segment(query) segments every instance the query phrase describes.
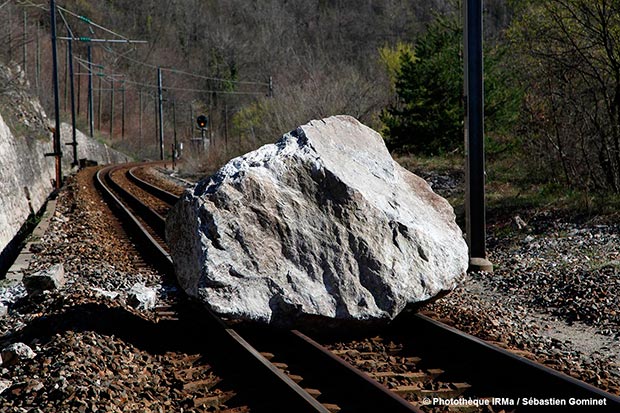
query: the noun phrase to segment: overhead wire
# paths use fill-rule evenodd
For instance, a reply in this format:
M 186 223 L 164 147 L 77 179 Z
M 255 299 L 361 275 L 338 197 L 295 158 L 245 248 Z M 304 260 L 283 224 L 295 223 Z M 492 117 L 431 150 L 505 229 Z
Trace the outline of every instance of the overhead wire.
M 236 80 L 207 76 L 170 67 L 163 67 L 147 63 L 130 57 L 126 55 L 136 49 L 133 49 L 121 54 L 111 49 L 110 46 L 104 44 L 103 48 L 109 53 L 115 55 L 117 58 L 124 59 L 136 64 L 154 69 L 160 69 L 167 72 L 194 77 L 217 82 L 233 84 L 240 84 L 266 86 L 271 85 L 267 82 Z M 91 34 L 95 34 L 92 28 L 93 26 L 124 40 L 129 40 L 128 38 L 105 27 L 94 22 L 90 19 L 61 6 L 57 5 L 62 19 L 70 34 L 70 37 L 74 38 L 73 32 L 70 27 L 62 12 L 64 12 L 88 24 Z M 18 3 L 28 4 L 35 7 L 46 9 L 43 5 L 34 3 L 30 1 L 19 1 Z M 226 92 L 230 94 L 260 94 L 263 92 Z M 197 89 L 193 90 L 188 88 L 183 90 L 192 91 L 203 91 L 203 89 Z M 0 8 L 11 1 L 7 0 Z M 222 91 L 210 91 L 213 92 L 226 93 Z
M 168 68 L 162 67 L 162 71 L 165 71 L 180 74 L 191 76 L 208 80 L 233 83 L 242 84 L 247 84 L 258 85 L 269 86 L 269 82 L 247 81 L 239 81 L 220 78 L 210 77 L 189 72 L 178 69 L 172 68 Z
M 64 11 L 72 16 L 106 32 L 111 34 L 124 40 L 129 40 L 128 38 L 109 29 L 94 22 L 88 18 L 84 16 L 82 16 L 69 10 L 64 8 L 64 7 L 57 5 L 56 7 L 61 10 Z

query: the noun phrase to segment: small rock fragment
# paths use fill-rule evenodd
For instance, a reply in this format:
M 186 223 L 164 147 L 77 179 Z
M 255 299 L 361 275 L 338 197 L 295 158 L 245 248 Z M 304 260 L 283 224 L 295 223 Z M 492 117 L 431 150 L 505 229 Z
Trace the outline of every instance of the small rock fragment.
M 2 364 L 4 367 L 16 364 L 20 360 L 33 359 L 37 354 L 27 345 L 23 343 L 19 342 L 18 343 L 14 343 L 6 347 L 2 350 L 1 355 Z
M 0 303 L 0 317 L 3 317 L 7 315 L 8 313 L 8 307 L 2 303 Z
M 62 264 L 55 264 L 49 268 L 24 277 L 23 282 L 29 296 L 43 294 L 43 291 L 54 291 L 63 287 L 66 281 L 64 274 L 64 268 Z
M 119 295 L 119 293 L 117 292 L 110 291 L 95 287 L 91 287 L 91 290 L 95 291 L 99 297 L 100 296 L 106 297 L 112 300 L 116 299 Z
M 0 394 L 2 394 L 5 390 L 9 389 L 12 385 L 12 381 L 10 380 L 0 378 Z
M 516 225 L 519 230 L 521 230 L 527 226 L 527 223 L 518 215 L 517 214 L 514 218 L 515 225 Z
M 155 289 L 146 286 L 140 283 L 135 283 L 131 288 L 128 293 L 128 299 L 127 297 L 128 304 L 137 309 L 148 310 L 154 308 L 156 303 L 157 297 L 157 293 Z

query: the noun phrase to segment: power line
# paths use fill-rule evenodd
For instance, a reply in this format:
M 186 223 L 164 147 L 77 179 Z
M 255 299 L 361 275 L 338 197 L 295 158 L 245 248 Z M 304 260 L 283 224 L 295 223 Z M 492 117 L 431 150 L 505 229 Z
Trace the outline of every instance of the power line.
M 166 71 L 179 74 L 187 75 L 208 80 L 241 84 L 247 84 L 258 85 L 269 86 L 269 83 L 265 82 L 249 81 L 239 81 L 231 80 L 220 78 L 210 77 L 193 73 L 187 72 L 182 70 L 171 68 L 162 68 L 162 71 Z
M 212 77 L 207 76 L 189 72 L 182 70 L 174 68 L 169 68 L 161 67 L 161 70 L 173 73 L 186 75 L 207 80 L 230 83 L 239 84 L 249 84 L 256 85 L 269 86 L 269 83 L 265 82 L 251 81 L 239 81 L 228 79 Z M 140 65 L 154 69 L 157 69 L 161 66 L 158 66 L 137 60 L 120 54 L 108 48 L 104 48 L 110 53 L 116 55 L 119 57 Z
M 71 11 L 60 6 L 57 6 L 57 8 L 87 23 L 88 24 L 100 29 L 124 40 L 129 40 L 128 38 L 102 26 L 95 23 L 87 17 L 79 15 L 78 14 Z
M 264 94 L 264 92 L 254 91 L 243 92 L 235 91 L 216 90 L 206 89 L 185 88 L 177 87 L 164 87 L 163 89 L 166 91 L 188 91 L 192 92 L 213 93 L 225 94 L 248 95 L 257 95 Z M 155 89 L 158 88 L 158 85 L 142 83 L 129 80 L 123 80 L 127 83 L 147 88 L 151 88 Z

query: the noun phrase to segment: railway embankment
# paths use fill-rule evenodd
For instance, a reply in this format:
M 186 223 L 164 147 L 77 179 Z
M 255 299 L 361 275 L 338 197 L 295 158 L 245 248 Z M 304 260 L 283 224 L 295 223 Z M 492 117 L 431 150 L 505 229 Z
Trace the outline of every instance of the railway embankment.
M 54 158 L 44 155 L 53 151 L 52 144 L 51 124 L 40 102 L 29 93 L 29 86 L 23 77 L 23 73 L 16 67 L 10 68 L 0 64 L 0 135 L 0 274 L 4 273 L 10 263 L 15 257 L 19 245 L 23 242 L 24 234 L 34 226 L 38 214 L 54 190 L 53 180 L 55 176 Z M 85 159 L 99 163 L 111 163 L 126 162 L 129 157 L 78 131 L 76 135 L 77 147 L 77 159 Z M 71 173 L 74 161 L 71 146 L 65 145 L 73 140 L 71 127 L 66 124 L 61 124 L 61 135 L 63 155 L 63 174 Z

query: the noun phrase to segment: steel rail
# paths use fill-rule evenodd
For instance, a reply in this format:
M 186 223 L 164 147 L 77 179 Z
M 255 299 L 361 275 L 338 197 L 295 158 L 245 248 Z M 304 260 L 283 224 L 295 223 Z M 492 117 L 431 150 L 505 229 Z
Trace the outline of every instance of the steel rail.
M 407 343 L 414 342 L 415 353 L 454 376 L 460 376 L 474 387 L 477 395 L 484 394 L 500 398 L 510 398 L 521 400 L 525 398 L 550 399 L 589 399 L 604 400 L 604 405 L 592 407 L 598 412 L 620 412 L 620 398 L 567 375 L 520 356 L 420 314 L 401 318 L 388 330 L 390 334 L 408 337 Z M 326 381 L 339 384 L 343 388 L 329 391 L 333 394 L 342 390 L 340 398 L 354 396 L 363 407 L 361 411 L 422 412 L 417 408 L 300 332 L 295 330 L 279 335 L 294 354 L 306 359 L 305 363 L 318 369 L 330 368 Z M 220 319 L 210 313 L 212 317 L 205 324 L 218 340 L 221 348 L 239 363 L 237 368 L 240 375 L 251 365 L 256 370 L 270 373 L 264 383 L 276 390 L 280 398 L 289 402 L 284 411 L 309 411 L 328 412 L 325 407 L 274 365 L 234 330 L 224 325 Z M 526 406 L 522 405 L 516 407 L 518 412 L 540 411 L 541 406 Z M 172 268 L 172 258 L 160 247 L 170 268 Z M 588 406 L 576 406 L 572 411 L 586 411 Z M 415 337 L 408 336 L 402 331 L 416 331 Z M 120 202 L 111 192 L 107 197 Z M 147 234 L 144 238 L 157 242 Z M 134 216 L 135 226 L 139 226 L 138 220 Z M 99 180 L 103 170 L 96 173 Z M 198 311 L 206 311 L 201 305 Z M 274 404 L 273 411 L 279 410 Z M 386 393 L 381 396 L 374 396 L 380 393 Z
M 267 387 L 278 395 L 278 400 L 289 403 L 285 406 L 280 406 L 271 398 L 264 403 L 272 402 L 271 411 L 293 412 L 312 412 L 329 413 L 329 410 L 273 365 L 234 330 L 225 326 L 220 320 L 214 316 L 207 320 L 203 320 L 203 326 L 209 328 L 212 334 L 218 338 L 218 345 L 225 350 L 228 358 L 237 365 L 241 378 L 245 375 L 249 366 L 253 369 L 265 373 L 260 384 L 252 380 L 251 385 L 262 388 Z M 135 216 L 113 192 L 107 185 L 113 185 L 112 180 L 107 178 L 111 172 L 119 168 L 119 166 L 111 166 L 99 170 L 96 175 L 95 184 L 103 193 L 105 198 L 114 205 L 114 210 L 119 212 L 123 221 L 129 223 L 132 230 L 140 233 L 140 237 L 150 250 L 158 252 L 159 256 L 156 261 L 166 263 L 163 270 L 169 274 L 173 273 L 172 258 L 148 232 Z M 125 190 L 122 196 L 128 195 L 135 198 Z
M 140 167 L 133 167 L 127 171 L 127 177 L 138 186 L 144 190 L 157 197 L 157 198 L 171 206 L 173 206 L 180 198 L 180 197 L 162 189 L 140 178 L 135 175 L 135 170 Z
M 132 231 L 139 239 L 150 254 L 148 258 L 153 260 L 156 264 L 161 265 L 162 272 L 173 273 L 172 259 L 169 254 L 152 236 L 133 214 L 108 186 L 108 179 L 109 173 L 116 167 L 110 166 L 97 171 L 95 178 L 95 185 L 102 193 L 115 212 L 119 214 L 122 221 L 127 224 Z
M 590 407 L 597 412 L 620 412 L 620 398 L 594 386 L 499 347 L 421 314 L 416 314 L 403 322 L 407 324 L 407 331 L 416 331 L 415 349 L 430 355 L 432 359 L 445 363 L 446 369 L 464 375 L 468 383 L 475 387 L 478 393 L 482 392 L 499 397 L 509 397 L 515 400 L 527 398 L 544 399 L 580 400 L 599 399 L 603 405 Z M 521 404 L 518 412 L 540 409 L 539 405 L 530 408 Z M 572 411 L 586 411 L 588 406 L 573 406 Z M 402 327 L 394 330 L 403 331 Z M 418 338 L 424 336 L 424 341 Z
M 394 413 L 407 412 L 422 413 L 422 411 L 403 398 L 393 392 L 355 367 L 351 365 L 309 337 L 297 330 L 291 330 L 292 345 L 303 351 L 299 352 L 307 362 L 316 366 L 335 365 L 339 368 L 330 370 L 329 379 L 333 382 L 345 387 L 347 397 L 355 397 L 358 403 L 364 411 L 372 412 L 383 411 Z

